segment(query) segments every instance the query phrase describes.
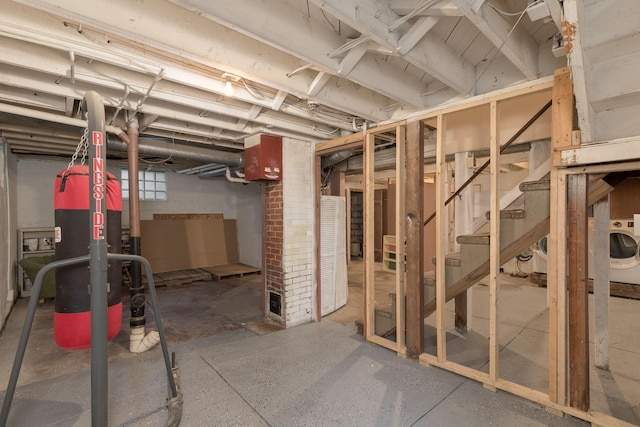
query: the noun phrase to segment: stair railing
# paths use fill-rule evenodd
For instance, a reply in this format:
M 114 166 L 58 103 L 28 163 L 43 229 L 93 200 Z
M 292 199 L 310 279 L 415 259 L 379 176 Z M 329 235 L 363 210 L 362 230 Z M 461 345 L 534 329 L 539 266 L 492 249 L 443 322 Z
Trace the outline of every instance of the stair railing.
M 526 123 L 503 145 L 500 148 L 499 154 L 502 154 L 504 150 L 516 140 L 541 116 L 552 106 L 552 102 L 551 100 L 546 104 Z M 456 190 L 445 202 L 445 207 L 468 186 L 486 167 L 490 165 L 490 160 L 487 160 L 484 164 Z M 435 218 L 437 212 L 433 212 L 424 222 L 422 226 L 426 226 L 429 222 Z

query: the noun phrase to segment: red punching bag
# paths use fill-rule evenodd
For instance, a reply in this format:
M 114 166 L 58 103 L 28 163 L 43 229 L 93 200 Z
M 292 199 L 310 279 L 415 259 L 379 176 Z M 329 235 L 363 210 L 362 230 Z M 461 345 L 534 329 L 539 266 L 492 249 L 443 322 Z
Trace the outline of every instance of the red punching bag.
M 55 259 L 59 260 L 87 255 L 90 240 L 89 167 L 82 165 L 72 167 L 59 173 L 56 178 L 54 190 L 54 200 L 56 235 Z M 57 346 L 66 349 L 76 349 L 89 348 L 91 344 L 90 295 L 90 272 L 87 264 L 83 263 L 56 269 L 54 327 L 54 335 Z M 110 253 L 121 253 L 121 226 L 122 200 L 120 184 L 115 176 L 107 172 L 106 190 L 107 194 L 107 240 Z M 112 339 L 120 332 L 122 320 L 122 303 L 121 292 L 122 282 L 121 261 L 110 261 L 108 272 L 109 290 L 108 294 L 107 333 L 108 340 Z

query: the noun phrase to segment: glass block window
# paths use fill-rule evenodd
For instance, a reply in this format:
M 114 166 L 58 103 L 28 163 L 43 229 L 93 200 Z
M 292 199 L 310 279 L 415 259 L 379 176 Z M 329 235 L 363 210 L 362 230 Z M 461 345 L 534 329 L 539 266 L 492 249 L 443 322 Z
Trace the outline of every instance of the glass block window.
M 139 171 L 139 199 L 142 201 L 167 201 L 167 195 L 166 172 L 162 171 Z M 122 168 L 121 173 L 121 183 L 123 200 L 129 200 L 129 177 L 128 170 Z

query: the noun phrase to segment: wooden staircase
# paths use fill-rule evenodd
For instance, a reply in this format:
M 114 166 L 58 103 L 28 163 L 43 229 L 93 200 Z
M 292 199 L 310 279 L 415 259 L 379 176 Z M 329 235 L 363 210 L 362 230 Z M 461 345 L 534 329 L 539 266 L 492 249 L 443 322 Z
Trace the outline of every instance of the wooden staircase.
M 524 208 L 502 210 L 500 214 L 501 223 L 500 230 L 501 264 L 505 263 L 534 244 L 538 240 L 549 233 L 549 181 L 520 183 L 520 189 L 524 194 L 513 204 L 524 202 Z M 445 262 L 446 302 L 461 294 L 489 273 L 489 253 L 490 235 L 485 232 L 479 232 L 471 235 L 458 236 L 457 241 L 461 246 L 460 252 L 446 255 Z M 434 312 L 436 304 L 435 295 L 435 272 L 430 272 L 425 275 L 425 317 Z
M 532 245 L 549 232 L 549 180 L 544 181 L 526 182 L 520 184 L 520 190 L 524 193 L 506 209 L 501 211 L 501 262 L 505 263 Z M 461 247 L 461 252 L 448 254 L 445 259 L 446 302 L 461 294 L 489 273 L 489 251 L 490 235 L 482 230 L 472 235 L 458 236 L 457 240 Z M 394 330 L 396 318 L 395 313 L 395 294 L 390 294 L 392 304 L 375 308 L 375 335 L 386 336 Z M 434 312 L 436 307 L 435 290 L 435 272 L 428 272 L 424 274 L 425 317 Z
M 549 233 L 550 215 L 550 183 L 547 176 L 540 181 L 524 182 L 518 185 L 523 194 L 500 213 L 500 261 L 502 265 L 530 247 L 537 241 Z M 476 234 L 458 236 L 457 241 L 461 246 L 460 252 L 448 254 L 445 259 L 445 272 L 446 302 L 462 294 L 490 272 L 489 251 L 490 235 L 481 228 Z M 395 294 L 390 294 L 391 304 L 375 308 L 375 335 L 386 336 L 394 332 L 396 323 L 395 306 Z M 436 310 L 435 286 L 435 273 L 431 271 L 424 274 L 424 286 L 425 318 Z M 603 177 L 599 177 L 590 184 L 589 205 L 599 200 L 614 189 L 606 180 L 615 178 L 614 173 Z

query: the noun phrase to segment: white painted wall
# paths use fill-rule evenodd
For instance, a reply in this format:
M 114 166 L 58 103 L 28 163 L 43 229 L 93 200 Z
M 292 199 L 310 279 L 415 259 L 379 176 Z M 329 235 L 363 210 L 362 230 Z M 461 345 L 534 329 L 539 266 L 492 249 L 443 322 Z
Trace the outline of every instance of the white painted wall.
M 239 245 L 238 249 L 240 262 L 258 268 L 262 268 L 262 230 L 263 208 L 263 184 L 235 184 L 236 206 L 237 234 Z
M 226 219 L 237 219 L 239 260 L 243 263 L 261 268 L 262 250 L 262 184 L 244 184 L 228 182 L 224 177 L 203 180 L 194 175 L 183 175 L 169 172 L 167 178 L 168 200 L 163 202 L 140 202 L 141 219 L 148 220 L 153 219 L 153 213 L 222 213 Z M 67 166 L 65 161 L 19 160 L 17 167 L 17 205 L 18 227 L 54 227 L 53 194 L 53 187 L 56 174 Z M 123 226 L 128 226 L 129 222 L 128 202 L 123 201 Z M 119 176 L 119 169 L 109 168 L 109 171 Z
M 16 263 L 17 251 L 16 210 L 14 204 L 16 192 L 16 159 L 10 152 L 6 144 L 0 142 L 0 331 L 9 314 L 14 301 L 18 296 L 16 281 Z
M 315 312 L 315 283 L 314 267 L 315 263 L 314 220 L 315 215 L 314 168 L 314 147 L 312 143 L 283 138 L 283 256 L 282 260 L 284 277 L 284 285 L 285 322 L 287 327 L 293 326 L 313 320 Z

